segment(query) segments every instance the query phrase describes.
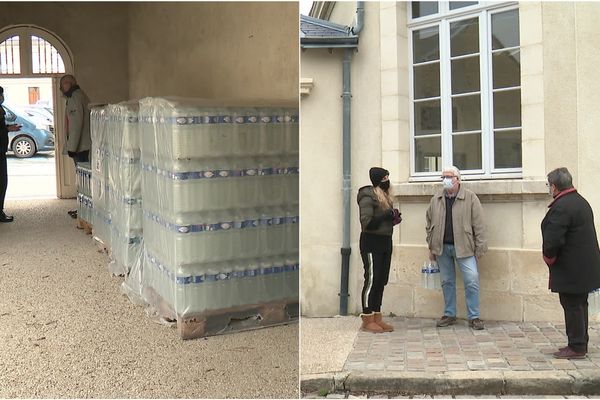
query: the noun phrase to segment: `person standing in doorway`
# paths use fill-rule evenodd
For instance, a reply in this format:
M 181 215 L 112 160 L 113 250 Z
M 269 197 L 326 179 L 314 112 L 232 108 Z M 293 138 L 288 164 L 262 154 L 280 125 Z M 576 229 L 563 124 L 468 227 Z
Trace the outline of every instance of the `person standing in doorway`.
M 392 251 L 392 239 L 393 227 L 401 222 L 400 212 L 393 207 L 393 201 L 390 190 L 389 172 L 382 168 L 374 167 L 368 172 L 373 186 L 365 186 L 359 189 L 357 199 L 359 205 L 361 229 L 360 242 L 360 252 L 364 267 L 364 283 L 362 293 L 362 330 L 373 333 L 392 332 L 394 327 L 382 321 L 381 307 L 384 289 L 388 281 Z
M 445 327 L 456 323 L 456 280 L 455 261 L 461 270 L 464 282 L 467 313 L 470 327 L 475 330 L 484 329 L 484 324 L 480 317 L 478 260 L 487 250 L 487 242 L 485 236 L 485 229 L 482 206 L 476 194 L 462 186 L 460 172 L 456 166 L 445 168 L 442 173 L 443 185 L 443 190 L 433 196 L 426 214 L 426 232 L 431 261 L 437 261 L 440 270 L 445 307 L 444 314 L 435 324 L 439 327 Z
M 89 161 L 89 154 L 91 147 L 90 120 L 89 101 L 88 97 L 78 85 L 73 75 L 64 75 L 60 80 L 60 89 L 62 93 L 66 98 L 65 123 L 67 142 L 63 150 L 63 155 L 67 155 L 72 158 L 75 164 Z M 72 210 L 68 212 L 72 218 L 77 218 L 77 210 Z
M 600 286 L 600 253 L 591 205 L 576 191 L 572 184 L 572 177 L 567 168 L 562 167 L 551 171 L 547 176 L 547 184 L 550 193 L 554 198 L 541 224 L 543 241 L 542 248 L 543 258 L 548 266 L 550 279 L 549 284 L 550 291 L 559 293 L 560 304 L 563 308 L 568 345 L 552 355 L 559 359 L 577 359 L 586 357 L 588 346 L 588 293 Z
M 18 131 L 22 126 L 15 124 L 6 124 L 5 115 L 5 111 L 2 105 L 4 101 L 4 89 L 0 86 L 0 223 L 6 223 L 11 222 L 14 220 L 13 216 L 6 215 L 4 211 L 4 203 L 7 189 L 8 181 L 7 161 L 6 154 L 9 142 L 8 133 L 10 131 Z

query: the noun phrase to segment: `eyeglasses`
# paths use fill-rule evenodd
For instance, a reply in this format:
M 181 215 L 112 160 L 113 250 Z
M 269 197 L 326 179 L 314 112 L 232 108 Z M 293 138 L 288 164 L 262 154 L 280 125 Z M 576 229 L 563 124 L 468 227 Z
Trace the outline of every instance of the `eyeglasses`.
M 441 176 L 441 179 L 449 178 L 452 179 L 456 177 L 454 176 Z

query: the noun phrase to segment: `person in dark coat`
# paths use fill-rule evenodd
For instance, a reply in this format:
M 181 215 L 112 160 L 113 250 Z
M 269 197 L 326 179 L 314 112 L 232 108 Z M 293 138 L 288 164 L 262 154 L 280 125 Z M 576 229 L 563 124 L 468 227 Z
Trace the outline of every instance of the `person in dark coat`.
M 572 185 L 572 178 L 567 168 L 557 168 L 547 175 L 549 191 L 554 198 L 541 225 L 543 240 L 543 258 L 549 268 L 550 279 L 549 284 L 550 291 L 559 293 L 560 303 L 564 310 L 566 332 L 568 339 L 568 346 L 562 348 L 554 354 L 554 358 L 565 359 L 585 358 L 588 347 L 588 293 L 600 286 L 600 250 L 598 244 L 592 209 L 589 204 Z
M 8 181 L 7 164 L 6 153 L 8 149 L 9 140 L 8 135 L 8 131 L 18 131 L 22 126 L 15 124 L 6 125 L 5 115 L 5 111 L 2 105 L 4 101 L 4 89 L 0 86 L 0 223 L 12 222 L 14 218 L 11 216 L 5 214 L 4 209 L 4 204 Z
M 393 227 L 401 222 L 401 217 L 398 209 L 393 208 L 393 201 L 390 190 L 389 172 L 382 168 L 374 167 L 369 170 L 370 180 L 374 186 L 365 186 L 359 189 L 357 199 L 359 205 L 361 229 L 360 242 L 360 252 L 364 267 L 364 283 L 361 297 L 362 301 L 362 323 L 361 330 L 373 333 L 389 332 L 393 331 L 393 327 L 382 320 L 381 308 L 384 289 L 388 281 L 392 251 L 392 239 Z

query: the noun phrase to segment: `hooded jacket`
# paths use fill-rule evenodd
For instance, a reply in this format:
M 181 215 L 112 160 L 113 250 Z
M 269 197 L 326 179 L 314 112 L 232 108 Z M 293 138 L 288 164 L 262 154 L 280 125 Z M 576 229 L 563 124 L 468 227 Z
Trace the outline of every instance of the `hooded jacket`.
M 358 190 L 357 200 L 359 207 L 361 228 L 362 232 L 372 234 L 391 237 L 393 232 L 393 213 L 392 209 L 382 209 L 372 186 L 364 186 Z

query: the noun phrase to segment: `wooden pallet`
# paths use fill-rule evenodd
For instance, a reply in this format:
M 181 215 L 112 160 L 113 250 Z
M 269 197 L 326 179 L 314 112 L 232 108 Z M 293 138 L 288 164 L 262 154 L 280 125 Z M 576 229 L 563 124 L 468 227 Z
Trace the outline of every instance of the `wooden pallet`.
M 177 329 L 181 338 L 185 340 L 199 338 L 221 334 L 292 323 L 298 321 L 299 311 L 299 304 L 297 299 L 282 300 L 268 303 L 254 304 L 207 311 L 201 313 L 180 315 L 176 315 L 171 306 L 157 293 L 151 288 L 145 288 L 144 292 L 147 298 L 155 308 L 161 318 L 167 321 L 177 322 Z
M 86 234 L 91 235 L 92 233 L 92 224 L 78 217 L 76 223 L 76 228 L 78 229 L 82 229 Z

